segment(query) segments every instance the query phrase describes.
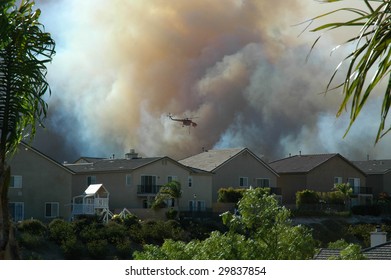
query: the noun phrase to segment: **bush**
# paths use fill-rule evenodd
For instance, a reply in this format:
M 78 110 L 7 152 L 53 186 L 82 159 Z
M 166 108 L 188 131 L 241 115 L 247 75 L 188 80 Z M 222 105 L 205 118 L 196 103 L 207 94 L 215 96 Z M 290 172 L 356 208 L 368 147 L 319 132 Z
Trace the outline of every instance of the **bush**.
M 83 258 L 83 254 L 84 248 L 82 243 L 78 240 L 77 240 L 76 236 L 74 236 L 70 238 L 63 241 L 62 240 L 61 248 L 66 259 L 73 259 L 71 260 L 77 259 L 81 259 Z
M 112 244 L 119 244 L 125 240 L 127 236 L 127 229 L 124 225 L 113 222 L 111 221 L 106 225 L 105 230 L 105 235 L 107 240 Z
M 27 249 L 32 250 L 37 249 L 43 246 L 45 242 L 44 238 L 40 235 L 33 234 L 26 232 L 24 233 L 23 233 L 19 236 L 18 240 L 21 246 Z
M 74 226 L 73 224 L 60 219 L 55 219 L 48 224 L 49 232 L 49 237 L 58 244 L 60 244 L 64 241 L 73 237 L 75 237 L 75 231 Z
M 132 242 L 128 240 L 125 241 L 120 243 L 116 245 L 117 256 L 121 259 L 128 259 L 132 257 Z
M 18 226 L 18 230 L 19 230 L 24 233 L 28 233 L 32 235 L 44 236 L 46 234 L 47 230 L 47 228 L 41 221 L 33 219 L 29 219 L 31 220 L 25 220 L 21 222 Z
M 176 219 L 177 215 L 178 215 L 178 211 L 172 208 L 170 208 L 166 213 L 166 215 L 167 219 L 172 220 Z
M 219 189 L 218 194 L 218 202 L 229 203 L 236 203 L 243 197 L 243 193 L 247 190 L 246 189 L 240 188 L 235 189 L 231 187 L 227 188 L 223 188 Z
M 83 229 L 80 230 L 79 235 L 80 240 L 84 243 L 87 243 L 96 240 L 104 239 L 105 237 L 105 229 L 103 224 L 97 223 L 87 224 Z
M 87 243 L 86 247 L 90 257 L 93 259 L 106 259 L 108 251 L 108 242 L 105 240 L 94 240 L 92 241 Z
M 297 208 L 300 208 L 304 206 L 305 205 L 312 204 L 318 204 L 320 199 L 319 196 L 319 195 L 316 191 L 305 189 L 307 190 L 299 191 L 296 194 L 296 204 Z

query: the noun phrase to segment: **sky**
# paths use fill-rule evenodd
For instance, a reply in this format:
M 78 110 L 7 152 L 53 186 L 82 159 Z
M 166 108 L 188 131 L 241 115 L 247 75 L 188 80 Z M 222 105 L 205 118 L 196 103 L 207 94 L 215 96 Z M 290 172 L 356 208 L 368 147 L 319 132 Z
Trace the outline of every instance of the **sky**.
M 349 113 L 336 117 L 342 97 L 339 91 L 322 94 L 339 61 L 347 54 L 348 48 L 331 53 L 334 46 L 340 44 L 351 31 L 323 35 L 307 61 L 312 44 L 319 34 L 303 31 L 307 24 L 300 24 L 313 17 L 336 8 L 339 4 L 322 4 L 313 0 L 283 0 L 205 0 L 199 1 L 167 0 L 82 0 L 36 1 L 42 11 L 41 20 L 56 42 L 56 54 L 48 68 L 48 79 L 52 92 L 47 98 L 49 110 L 44 129 L 40 129 L 33 143 L 36 148 L 59 161 L 72 161 L 81 156 L 112 157 L 120 158 L 132 148 L 142 156 L 168 156 L 178 160 L 198 153 L 205 149 L 214 149 L 247 147 L 268 162 L 290 155 L 318 153 L 340 153 L 349 159 L 358 160 L 381 158 L 391 158 L 390 135 L 386 136 L 375 147 L 374 143 L 380 116 L 381 92 L 375 94 L 345 138 L 343 137 L 349 122 Z M 168 113 L 180 118 L 191 118 L 199 125 L 190 129 L 168 119 Z M 363 2 L 350 0 L 346 5 Z

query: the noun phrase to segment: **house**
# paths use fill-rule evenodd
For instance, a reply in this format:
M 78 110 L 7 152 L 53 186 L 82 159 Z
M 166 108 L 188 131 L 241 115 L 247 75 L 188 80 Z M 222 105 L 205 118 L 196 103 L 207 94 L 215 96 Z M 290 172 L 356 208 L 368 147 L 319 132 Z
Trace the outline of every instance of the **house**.
M 85 189 L 92 184 L 103 184 L 110 194 L 110 209 L 113 213 L 117 213 L 125 208 L 142 217 L 148 213 L 153 216 L 155 214 L 150 209 L 156 195 L 159 191 L 162 185 L 174 180 L 181 184 L 182 194 L 179 200 L 179 205 L 173 205 L 171 201 L 169 206 L 178 207 L 183 211 L 206 211 L 212 207 L 211 192 L 211 173 L 187 167 L 168 157 L 155 157 L 143 158 L 138 156 L 132 149 L 124 158 L 110 159 L 95 159 L 88 162 L 80 162 L 72 164 L 66 164 L 67 168 L 71 169 L 74 174 L 72 178 L 72 196 L 77 196 L 84 192 Z
M 387 233 L 380 230 L 380 227 L 376 227 L 375 231 L 370 233 L 370 239 L 371 243 L 369 248 L 364 249 L 361 251 L 365 257 L 369 260 L 391 260 L 391 241 L 387 241 Z M 338 258 L 340 255 L 341 249 L 335 249 L 321 248 L 317 254 L 314 257 L 315 260 L 325 260 Z
M 91 184 L 87 188 L 82 195 L 75 196 L 72 200 L 72 217 L 79 215 L 95 215 L 102 216 L 103 220 L 107 221 L 109 217 L 109 193 L 105 187 L 101 184 Z
M 14 221 L 18 221 L 32 218 L 39 219 L 43 221 L 49 221 L 54 218 L 60 217 L 65 219 L 69 219 L 71 215 L 72 183 L 73 172 L 71 170 L 23 142 L 19 146 L 17 152 L 9 161 L 11 168 L 11 180 L 8 192 L 10 215 Z
M 353 193 L 357 198 L 351 203 L 356 204 L 362 204 L 372 199 L 372 189 L 366 186 L 366 174 L 354 164 L 339 154 L 335 153 L 333 154 L 326 154 L 298 155 L 285 158 L 269 163 L 270 165 L 279 175 L 277 184 L 281 188 L 282 192 L 283 203 L 287 205 L 294 205 L 296 198 L 296 192 L 306 189 L 323 192 L 331 191 L 335 183 L 349 183 L 353 189 Z
M 203 170 L 213 174 L 212 185 L 212 199 L 213 203 L 216 203 L 218 199 L 218 189 L 223 188 L 232 187 L 236 188 L 261 187 L 269 187 L 275 195 L 281 195 L 280 190 L 277 186 L 277 180 L 278 174 L 266 163 L 247 148 L 238 148 L 236 149 L 226 149 L 206 150 L 201 153 L 192 156 L 179 161 L 183 165 L 199 170 Z
M 375 198 L 380 192 L 385 192 L 391 195 L 391 160 L 368 160 L 364 161 L 353 161 L 354 164 L 364 172 L 367 176 L 367 186 L 372 188 Z

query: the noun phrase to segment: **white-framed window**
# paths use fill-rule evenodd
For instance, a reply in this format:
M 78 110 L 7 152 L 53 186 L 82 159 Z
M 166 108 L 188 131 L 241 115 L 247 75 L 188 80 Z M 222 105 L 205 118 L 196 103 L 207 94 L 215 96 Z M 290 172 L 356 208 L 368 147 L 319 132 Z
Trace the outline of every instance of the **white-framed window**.
M 132 175 L 130 174 L 126 174 L 126 184 L 127 186 L 131 186 L 132 184 Z
M 343 181 L 342 177 L 334 177 L 334 184 L 342 184 L 342 179 Z
M 9 205 L 9 213 L 13 221 L 15 221 L 15 222 L 24 220 L 24 202 L 9 202 L 8 207 Z
M 271 187 L 270 186 L 270 179 L 268 178 L 257 178 L 256 181 L 256 187 L 267 188 Z
M 22 188 L 22 176 L 20 175 L 11 175 L 10 182 L 10 188 Z
M 92 184 L 96 184 L 96 180 L 97 182 L 96 177 L 97 176 L 87 176 L 87 186 L 90 186 Z
M 239 177 L 239 186 L 242 187 L 248 187 L 248 177 Z
M 193 178 L 194 177 L 190 176 L 188 178 L 188 187 L 192 187 L 193 185 Z
M 178 181 L 178 177 L 174 175 L 171 175 L 167 176 L 167 183 L 169 183 L 173 181 Z
M 45 218 L 54 218 L 59 217 L 59 203 L 57 202 L 46 202 L 45 205 Z

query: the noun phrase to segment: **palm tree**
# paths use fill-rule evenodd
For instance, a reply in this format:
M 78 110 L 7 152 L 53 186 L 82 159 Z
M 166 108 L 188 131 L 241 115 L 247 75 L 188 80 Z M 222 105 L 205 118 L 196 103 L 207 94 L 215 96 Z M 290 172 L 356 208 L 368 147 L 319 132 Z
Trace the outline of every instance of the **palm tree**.
M 22 0 L 19 7 L 15 7 L 15 0 L 0 1 L 0 258 L 4 256 L 9 240 L 11 227 L 8 210 L 8 187 L 10 180 L 10 168 L 7 164 L 7 160 L 17 149 L 18 144 L 28 135 L 31 140 L 35 134 L 37 125 L 41 125 L 47 111 L 47 105 L 42 96 L 50 89 L 46 79 L 47 70 L 45 64 L 51 61 L 54 54 L 55 43 L 49 33 L 44 32 L 43 25 L 39 23 L 40 10 L 33 10 L 34 0 Z
M 381 109 L 381 117 L 376 139 L 376 144 L 391 128 L 385 129 L 388 112 L 391 105 L 391 74 L 390 70 L 391 62 L 391 49 L 390 45 L 391 31 L 391 2 L 388 0 L 365 0 L 362 2 L 366 9 L 348 8 L 343 8 L 337 9 L 310 19 L 310 24 L 315 21 L 339 12 L 349 12 L 355 17 L 344 22 L 333 22 L 322 25 L 310 30 L 314 32 L 325 31 L 329 31 L 346 27 L 353 28 L 357 33 L 347 40 L 343 45 L 354 44 L 354 50 L 346 56 L 337 67 L 332 76 L 326 88 L 326 92 L 332 89 L 341 88 L 344 98 L 340 106 L 337 116 L 340 116 L 350 101 L 350 123 L 345 134 L 346 135 L 362 109 L 370 95 L 383 79 L 388 79 L 387 87 L 384 93 L 383 101 Z M 331 84 L 340 68 L 344 63 L 348 64 L 347 71 L 343 82 L 332 88 Z M 311 49 L 311 51 L 322 36 L 321 34 L 315 41 Z M 320 0 L 320 2 L 335 2 L 343 0 Z M 337 46 L 334 49 L 341 47 Z
M 333 190 L 337 191 L 341 193 L 344 199 L 345 208 L 348 209 L 349 209 L 350 205 L 350 198 L 353 192 L 353 190 L 349 183 L 337 183 L 339 184 L 334 184 Z
M 162 186 L 159 191 L 155 198 L 155 200 L 152 206 L 152 207 L 156 209 L 157 208 L 163 203 L 164 203 L 168 200 L 173 200 L 174 206 L 176 206 L 179 215 L 180 211 L 179 206 L 179 199 L 180 199 L 182 195 L 181 186 L 180 182 L 174 180 Z

